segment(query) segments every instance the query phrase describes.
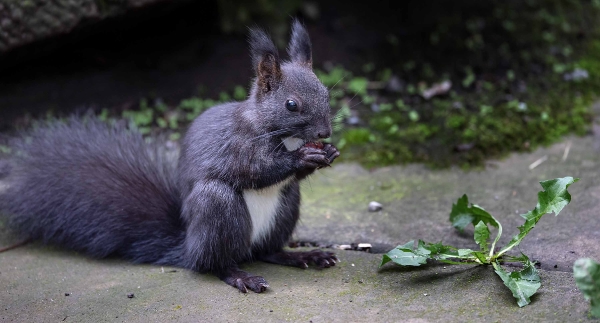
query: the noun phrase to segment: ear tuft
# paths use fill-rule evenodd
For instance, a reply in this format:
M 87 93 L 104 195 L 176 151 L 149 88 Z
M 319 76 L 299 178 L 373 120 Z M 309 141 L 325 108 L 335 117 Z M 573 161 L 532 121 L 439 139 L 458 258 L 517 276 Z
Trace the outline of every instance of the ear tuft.
M 250 28 L 249 41 L 253 65 L 257 76 L 257 81 L 260 88 L 263 92 L 268 92 L 274 89 L 277 85 L 281 78 L 280 60 L 277 49 L 271 39 L 263 30 L 256 28 Z
M 279 60 L 279 53 L 272 40 L 263 30 L 251 27 L 249 40 L 250 46 L 250 52 L 252 56 L 252 64 L 256 73 L 258 86 L 262 92 L 268 92 L 276 88 L 281 78 L 281 68 Z
M 297 19 L 293 19 L 291 37 L 288 47 L 288 53 L 292 61 L 293 62 L 305 65 L 312 68 L 312 47 L 310 39 L 308 33 L 302 23 L 300 23 Z

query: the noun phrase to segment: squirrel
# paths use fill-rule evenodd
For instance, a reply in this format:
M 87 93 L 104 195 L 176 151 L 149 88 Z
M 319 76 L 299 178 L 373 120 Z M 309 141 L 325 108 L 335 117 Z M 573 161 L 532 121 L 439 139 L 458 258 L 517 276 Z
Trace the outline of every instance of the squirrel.
M 324 268 L 334 266 L 338 260 L 334 253 L 320 250 L 293 252 L 283 250 L 299 218 L 300 194 L 299 182 L 320 168 L 329 166 L 340 153 L 332 144 L 319 142 L 332 134 L 328 89 L 319 81 L 312 69 L 312 45 L 306 29 L 298 20 L 294 20 L 288 50 L 290 61 L 281 60 L 278 51 L 269 36 L 262 29 L 250 28 L 249 41 L 255 76 L 247 101 L 220 104 L 208 109 L 194 120 L 183 138 L 177 165 L 167 159 L 158 146 L 146 143 L 140 133 L 120 123 L 109 124 L 94 118 L 70 118 L 65 122 L 53 122 L 34 129 L 25 137 L 16 140 L 6 181 L 8 185 L 0 195 L 0 213 L 7 215 L 9 225 L 27 238 L 61 246 L 99 258 L 117 256 L 134 262 L 183 267 L 201 273 L 211 273 L 245 294 L 249 289 L 259 294 L 270 286 L 264 278 L 241 270 L 238 265 L 255 260 L 303 268 L 311 264 Z

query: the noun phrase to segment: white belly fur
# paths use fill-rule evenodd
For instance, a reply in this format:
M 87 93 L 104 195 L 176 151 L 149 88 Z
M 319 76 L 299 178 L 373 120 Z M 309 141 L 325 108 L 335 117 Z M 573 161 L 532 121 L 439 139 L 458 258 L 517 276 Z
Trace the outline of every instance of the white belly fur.
M 266 237 L 271 230 L 274 224 L 276 215 L 280 204 L 282 189 L 290 182 L 291 177 L 277 184 L 262 189 L 254 190 L 255 189 L 243 190 L 243 196 L 245 201 L 252 221 L 252 244 L 259 242 L 266 238 Z

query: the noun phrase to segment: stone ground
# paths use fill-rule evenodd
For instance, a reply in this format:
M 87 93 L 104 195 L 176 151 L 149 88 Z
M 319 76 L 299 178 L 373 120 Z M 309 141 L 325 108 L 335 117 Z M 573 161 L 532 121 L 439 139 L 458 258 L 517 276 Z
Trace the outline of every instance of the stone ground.
M 374 252 L 384 252 L 396 245 L 415 239 L 445 243 L 467 248 L 474 247 L 471 228 L 460 234 L 450 226 L 448 217 L 452 204 L 465 192 L 473 202 L 493 213 L 502 224 L 505 232 L 499 245 L 508 241 L 522 221 L 519 215 L 535 207 L 539 181 L 564 176 L 581 177 L 580 181 L 571 186 L 572 201 L 559 216 L 546 215 L 522 243 L 520 250 L 541 263 L 542 286 L 529 305 L 519 309 L 511 294 L 490 267 L 457 266 L 434 264 L 418 268 L 401 268 L 390 263 L 380 269 L 381 254 L 336 250 L 341 261 L 336 267 L 324 270 L 290 268 L 260 263 L 247 264 L 244 268 L 267 279 L 272 287 L 263 294 L 242 294 L 209 275 L 201 275 L 177 268 L 129 264 L 118 259 L 94 260 L 83 255 L 35 243 L 0 254 L 0 320 L 8 322 L 159 322 L 170 321 L 193 322 L 206 321 L 391 322 L 395 321 L 414 322 L 497 322 L 571 322 L 588 321 L 589 305 L 577 289 L 572 276 L 572 263 L 580 257 L 590 257 L 600 260 L 600 165 L 600 141 L 598 133 L 582 138 L 571 137 L 558 144 L 526 154 L 514 154 L 502 161 L 490 163 L 485 170 L 465 171 L 457 169 L 431 170 L 419 165 L 385 168 L 369 171 L 352 164 L 341 164 L 313 176 L 303 187 L 302 221 L 294 239 L 332 244 L 371 242 Z M 0 222 L 0 246 L 18 241 Z M 383 211 L 368 213 L 367 205 L 373 199 L 383 204 Z M 527 166 L 545 156 L 547 160 L 531 171 Z M 562 160 L 567 146 L 571 146 L 567 158 Z

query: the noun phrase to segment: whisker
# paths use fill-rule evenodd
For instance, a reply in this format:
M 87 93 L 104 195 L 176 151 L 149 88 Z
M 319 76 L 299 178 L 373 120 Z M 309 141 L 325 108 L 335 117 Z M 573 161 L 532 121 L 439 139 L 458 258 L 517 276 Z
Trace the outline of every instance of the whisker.
M 343 94 L 345 92 L 341 89 L 339 90 L 334 91 L 336 92 L 330 92 L 330 95 L 333 96 L 337 97 L 339 94 Z
M 347 102 L 349 103 L 355 98 L 358 93 L 353 94 L 355 95 Z
M 274 148 L 271 152 L 271 154 L 275 153 L 279 148 L 279 147 L 283 145 L 285 143 L 282 141 L 275 147 Z
M 363 102 L 365 100 L 362 100 L 360 101 L 356 104 L 350 107 L 350 109 L 351 109 L 357 106 Z
M 275 136 L 281 134 L 288 132 L 293 129 L 288 128 L 284 129 L 280 129 L 256 136 L 250 140 L 253 141 L 267 137 Z
M 277 148 L 278 150 L 280 146 L 284 145 L 284 141 L 282 140 L 271 152 L 271 154 L 277 151 Z M 300 133 L 296 132 L 293 132 L 291 136 L 293 137 L 298 135 Z
M 344 118 L 345 116 L 341 114 L 338 114 L 331 118 L 333 120 L 339 120 Z
M 341 80 L 345 78 L 345 76 L 343 76 L 328 90 L 330 91 L 334 89 L 332 88 L 336 88 L 335 87 Z
M 343 111 L 345 107 L 346 106 L 341 106 L 343 107 L 340 107 L 336 113 L 335 113 L 333 117 L 334 119 L 343 116 Z

